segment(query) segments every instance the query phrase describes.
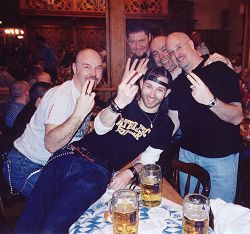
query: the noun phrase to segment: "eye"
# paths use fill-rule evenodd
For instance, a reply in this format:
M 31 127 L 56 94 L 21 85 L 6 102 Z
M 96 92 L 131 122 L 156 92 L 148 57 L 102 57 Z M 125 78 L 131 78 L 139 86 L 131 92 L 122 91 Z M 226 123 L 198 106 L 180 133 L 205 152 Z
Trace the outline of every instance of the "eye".
M 96 69 L 101 70 L 102 68 L 102 66 L 98 66 L 97 68 L 96 66 Z
M 153 53 L 153 56 L 154 58 L 158 56 L 159 54 L 157 53 Z
M 176 51 L 178 51 L 182 50 L 182 46 L 180 44 L 178 47 L 177 45 Z
M 86 64 L 84 64 L 83 67 L 85 69 L 90 69 L 91 68 L 90 65 Z

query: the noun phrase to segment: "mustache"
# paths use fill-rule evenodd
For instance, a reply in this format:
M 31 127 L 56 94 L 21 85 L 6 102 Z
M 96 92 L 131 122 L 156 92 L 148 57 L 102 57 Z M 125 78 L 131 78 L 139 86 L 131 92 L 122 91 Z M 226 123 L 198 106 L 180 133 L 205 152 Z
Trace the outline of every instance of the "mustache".
M 87 80 L 94 80 L 95 83 L 98 83 L 98 80 L 96 76 L 91 76 L 87 77 Z

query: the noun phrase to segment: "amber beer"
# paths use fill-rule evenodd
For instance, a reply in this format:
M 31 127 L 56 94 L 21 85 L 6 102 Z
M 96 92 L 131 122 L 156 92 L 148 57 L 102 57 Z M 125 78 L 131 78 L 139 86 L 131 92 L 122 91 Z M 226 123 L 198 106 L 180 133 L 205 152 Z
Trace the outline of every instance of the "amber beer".
M 202 220 L 196 220 L 188 219 L 188 218 L 184 216 L 183 218 L 182 227 L 183 229 L 182 234 L 208 234 L 208 232 L 209 222 L 207 218 Z
M 157 206 L 161 204 L 161 187 L 162 189 L 161 179 L 159 182 L 159 180 L 155 178 L 149 179 L 151 178 L 146 178 L 145 180 L 141 182 L 141 200 L 143 205 L 147 207 L 153 207 Z
M 140 174 L 141 195 L 141 201 L 144 206 L 149 207 L 153 207 L 157 206 L 161 204 L 161 200 L 162 182 L 162 175 L 160 166 L 155 164 L 146 164 L 148 165 L 144 165 Z
M 208 234 L 209 224 L 209 212 L 210 208 L 209 199 L 206 197 L 202 195 L 198 194 L 190 194 L 185 196 L 183 206 L 183 211 L 182 230 L 182 234 Z
M 137 234 L 138 232 L 138 211 L 130 204 L 118 204 L 115 209 L 114 211 L 113 220 L 113 229 L 114 229 L 113 233 L 116 234 Z
M 111 216 L 113 223 L 113 233 L 116 234 L 137 234 L 138 232 L 139 211 L 138 210 L 138 196 L 136 192 L 132 190 L 128 189 L 122 189 L 115 191 L 112 196 L 112 198 L 109 204 L 109 208 Z

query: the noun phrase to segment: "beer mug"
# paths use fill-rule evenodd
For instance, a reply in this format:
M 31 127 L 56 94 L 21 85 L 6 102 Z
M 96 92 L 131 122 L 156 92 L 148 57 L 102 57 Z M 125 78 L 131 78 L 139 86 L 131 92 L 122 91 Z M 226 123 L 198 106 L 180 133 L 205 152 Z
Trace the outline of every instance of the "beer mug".
M 140 173 L 140 177 L 141 195 L 141 201 L 144 206 L 149 207 L 153 207 L 157 206 L 161 204 L 161 200 L 162 180 L 162 175 L 161 168 L 159 165 L 155 164 L 146 164 L 148 165 L 144 165 Z
M 183 213 L 182 230 L 182 234 L 208 234 L 209 223 L 209 219 L 210 203 L 208 198 L 202 195 L 198 194 L 190 194 L 185 196 L 183 206 Z
M 138 201 L 138 196 L 136 192 L 132 190 L 128 189 L 122 189 L 115 191 L 112 196 L 111 200 L 109 204 L 109 209 L 113 223 L 113 233 L 116 234 L 137 234 L 138 232 L 138 222 L 139 218 Z

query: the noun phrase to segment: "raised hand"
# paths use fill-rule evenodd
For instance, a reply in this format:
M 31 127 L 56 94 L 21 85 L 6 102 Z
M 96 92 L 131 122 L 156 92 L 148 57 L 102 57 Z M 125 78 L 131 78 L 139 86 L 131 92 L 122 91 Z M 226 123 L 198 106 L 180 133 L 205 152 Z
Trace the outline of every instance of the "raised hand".
M 96 93 L 92 92 L 95 82 L 96 81 L 90 80 L 92 81 L 86 80 L 82 88 L 81 94 L 77 100 L 75 110 L 75 114 L 81 117 L 83 121 L 90 111 L 93 109 L 95 102 L 94 100 L 95 94 Z
M 124 74 L 122 78 L 122 82 L 124 80 L 131 71 L 135 71 L 139 73 L 145 74 L 147 70 L 147 65 L 149 61 L 150 60 L 145 58 L 141 60 L 140 61 L 138 64 L 138 59 L 135 59 L 132 65 L 131 64 L 131 58 L 128 58 L 126 65 Z
M 214 97 L 213 95 L 208 88 L 198 76 L 193 73 L 191 73 L 187 76 L 188 80 L 193 84 L 189 87 L 192 89 L 192 95 L 195 100 L 199 103 L 201 104 L 208 105 L 209 103 Z
M 142 76 L 142 73 L 139 73 L 135 71 L 132 71 L 128 73 L 128 74 L 123 80 L 118 87 L 118 90 L 117 95 L 114 101 L 118 106 L 121 110 L 122 109 L 130 103 L 131 103 L 137 93 L 139 88 L 138 85 L 135 84 L 138 79 Z

